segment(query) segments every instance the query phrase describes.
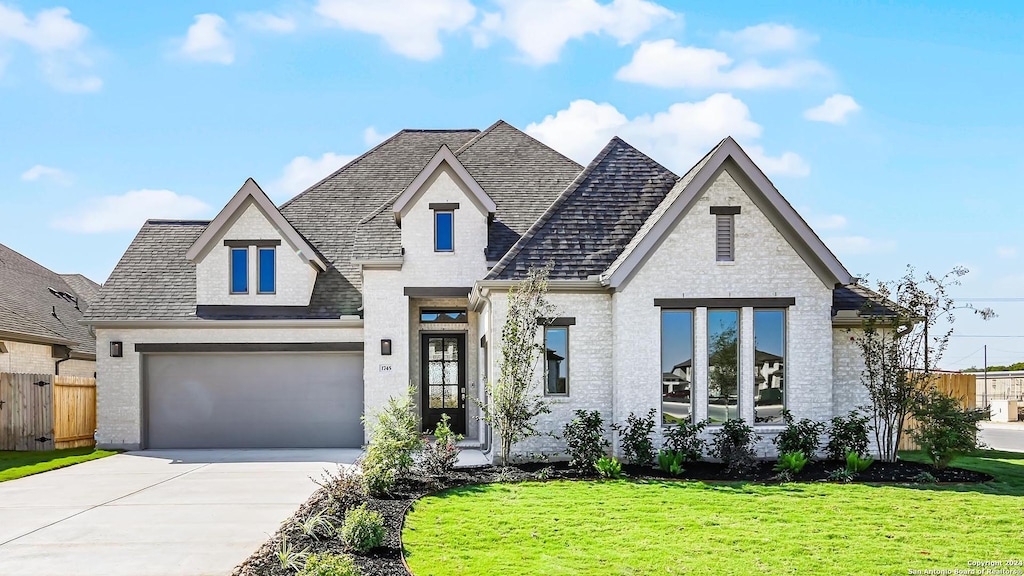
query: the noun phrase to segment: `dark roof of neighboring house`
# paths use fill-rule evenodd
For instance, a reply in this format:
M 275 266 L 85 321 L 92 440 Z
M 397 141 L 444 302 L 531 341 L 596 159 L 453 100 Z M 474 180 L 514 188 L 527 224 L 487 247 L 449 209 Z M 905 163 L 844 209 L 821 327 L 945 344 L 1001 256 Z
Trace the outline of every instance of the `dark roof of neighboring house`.
M 490 251 L 506 251 L 578 173 L 582 167 L 501 120 L 486 130 L 402 130 L 281 206 L 281 214 L 326 260 L 329 268 L 317 276 L 310 305 L 300 317 L 335 317 L 358 314 L 362 304 L 360 267 L 355 261 L 401 256 L 401 236 L 392 211 L 392 204 L 443 145 L 455 150 L 460 161 L 498 204 L 490 235 Z M 184 255 L 209 223 L 194 221 L 150 221 L 144 226 L 110 276 L 88 318 L 93 320 L 160 319 L 196 318 L 195 266 Z
M 552 263 L 551 279 L 582 279 L 604 272 L 622 251 L 676 183 L 679 177 L 616 136 L 605 147 L 591 163 L 553 203 L 492 270 L 487 279 L 514 279 L 523 277 L 531 267 Z
M 4 339 L 67 345 L 76 356 L 95 357 L 95 338 L 86 326 L 79 323 L 89 305 L 85 294 L 79 294 L 63 277 L 4 245 L 0 245 L 0 333 L 4 333 Z
M 60 274 L 64 280 L 81 299 L 90 304 L 96 301 L 102 286 L 81 274 Z
M 839 311 L 854 311 L 869 315 L 892 315 L 898 305 L 877 292 L 859 284 L 851 284 L 834 288 L 833 293 L 833 316 Z

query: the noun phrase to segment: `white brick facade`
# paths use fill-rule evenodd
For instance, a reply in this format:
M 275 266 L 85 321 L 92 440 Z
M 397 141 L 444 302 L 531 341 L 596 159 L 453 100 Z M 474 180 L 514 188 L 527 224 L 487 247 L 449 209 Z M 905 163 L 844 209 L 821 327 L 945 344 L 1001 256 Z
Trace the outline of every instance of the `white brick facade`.
M 222 235 L 212 241 L 208 250 L 196 264 L 197 290 L 197 303 L 201 305 L 231 305 L 304 306 L 309 304 L 317 271 L 302 259 L 284 236 L 268 219 L 252 200 L 248 200 L 236 218 L 227 228 Z M 276 249 L 276 292 L 271 294 L 258 294 L 258 252 L 255 246 L 248 247 L 248 293 L 233 295 L 230 291 L 230 248 L 224 245 L 224 240 L 274 240 L 282 242 Z

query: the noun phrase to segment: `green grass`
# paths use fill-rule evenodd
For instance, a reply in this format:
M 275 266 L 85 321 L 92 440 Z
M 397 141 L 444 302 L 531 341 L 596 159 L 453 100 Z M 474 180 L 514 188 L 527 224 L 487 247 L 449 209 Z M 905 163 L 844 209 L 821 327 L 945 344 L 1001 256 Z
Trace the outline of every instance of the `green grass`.
M 89 447 L 49 451 L 0 451 L 0 482 L 40 473 L 112 455 L 117 451 L 98 450 Z
M 658 481 L 554 482 L 473 486 L 453 490 L 420 500 L 408 517 L 403 537 L 408 561 L 415 576 L 499 574 L 544 575 L 596 574 L 648 575 L 701 574 L 908 574 L 909 570 L 969 569 L 968 560 L 1024 560 L 1024 453 L 982 452 L 954 464 L 992 474 L 997 480 L 983 485 L 901 486 L 845 485 L 821 483 L 770 485 Z M 921 460 L 920 453 L 904 457 Z

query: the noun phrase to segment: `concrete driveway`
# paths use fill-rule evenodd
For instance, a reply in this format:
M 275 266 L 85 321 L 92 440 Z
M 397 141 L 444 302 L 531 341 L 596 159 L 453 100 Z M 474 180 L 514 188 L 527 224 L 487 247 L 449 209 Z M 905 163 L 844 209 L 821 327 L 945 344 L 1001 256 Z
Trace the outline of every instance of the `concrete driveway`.
M 130 452 L 0 484 L 0 574 L 7 576 L 62 576 L 229 575 L 234 567 L 256 550 L 317 488 L 310 478 L 319 478 L 323 469 L 336 469 L 336 463 L 352 464 L 361 452 L 357 450 L 312 449 L 306 450 L 179 450 Z

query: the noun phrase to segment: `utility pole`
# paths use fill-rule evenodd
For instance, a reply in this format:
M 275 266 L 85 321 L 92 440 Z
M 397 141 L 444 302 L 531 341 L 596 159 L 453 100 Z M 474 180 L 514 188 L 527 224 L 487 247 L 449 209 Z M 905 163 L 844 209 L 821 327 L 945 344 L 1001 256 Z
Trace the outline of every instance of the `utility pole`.
M 983 395 L 983 404 L 988 408 L 988 401 L 987 394 L 988 390 L 987 383 L 987 371 L 988 367 L 987 362 L 987 343 L 984 347 L 984 367 L 983 384 L 984 388 Z

